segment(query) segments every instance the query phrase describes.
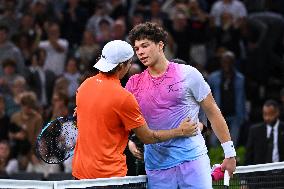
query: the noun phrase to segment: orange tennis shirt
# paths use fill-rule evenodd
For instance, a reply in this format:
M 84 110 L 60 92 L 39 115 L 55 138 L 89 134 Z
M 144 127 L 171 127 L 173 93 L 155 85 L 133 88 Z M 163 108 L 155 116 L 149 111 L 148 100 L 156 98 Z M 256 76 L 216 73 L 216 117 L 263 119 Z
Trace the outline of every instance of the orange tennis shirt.
M 73 158 L 72 167 L 72 175 L 78 179 L 105 178 L 126 176 L 127 171 L 126 160 L 124 153 L 128 140 L 129 131 L 132 129 L 146 124 L 141 112 L 138 104 L 133 95 L 122 87 L 118 79 L 99 73 L 99 74 L 84 81 L 78 89 L 76 97 L 78 135 Z

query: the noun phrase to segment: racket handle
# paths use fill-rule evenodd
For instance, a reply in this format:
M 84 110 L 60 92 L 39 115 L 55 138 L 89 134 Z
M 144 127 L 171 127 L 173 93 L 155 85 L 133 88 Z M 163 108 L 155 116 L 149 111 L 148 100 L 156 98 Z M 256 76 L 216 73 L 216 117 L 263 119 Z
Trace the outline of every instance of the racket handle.
M 227 189 L 229 188 L 229 184 L 230 178 L 229 174 L 227 170 L 225 170 L 224 177 L 224 188 Z

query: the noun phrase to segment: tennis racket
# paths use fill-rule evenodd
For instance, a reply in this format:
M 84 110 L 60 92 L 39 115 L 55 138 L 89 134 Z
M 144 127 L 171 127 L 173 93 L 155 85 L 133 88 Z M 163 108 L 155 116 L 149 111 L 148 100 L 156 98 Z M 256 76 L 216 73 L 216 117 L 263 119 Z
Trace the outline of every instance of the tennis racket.
M 41 132 L 38 136 L 36 142 L 36 154 L 40 159 L 49 164 L 58 164 L 64 161 L 73 155 L 74 150 L 76 142 L 77 134 L 76 117 L 59 117 L 54 120 L 50 121 L 49 123 L 45 125 Z

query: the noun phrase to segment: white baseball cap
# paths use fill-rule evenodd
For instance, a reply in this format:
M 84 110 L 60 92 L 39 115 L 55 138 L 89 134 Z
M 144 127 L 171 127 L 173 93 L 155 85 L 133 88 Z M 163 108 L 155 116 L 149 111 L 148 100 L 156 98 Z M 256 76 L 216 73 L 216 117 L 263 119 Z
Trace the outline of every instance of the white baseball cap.
M 118 40 L 114 40 L 109 42 L 103 47 L 103 48 L 101 57 L 98 62 L 94 65 L 94 67 L 103 72 L 108 72 L 115 68 L 118 64 L 126 61 L 130 59 L 134 56 L 134 52 L 132 46 L 128 43 L 126 41 Z

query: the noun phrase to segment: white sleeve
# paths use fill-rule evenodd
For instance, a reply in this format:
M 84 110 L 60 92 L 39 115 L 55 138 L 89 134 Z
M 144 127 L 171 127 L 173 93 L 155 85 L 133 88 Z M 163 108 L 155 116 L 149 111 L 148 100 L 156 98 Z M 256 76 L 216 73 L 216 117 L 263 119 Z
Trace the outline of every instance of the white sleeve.
M 200 102 L 207 97 L 211 90 L 208 84 L 205 80 L 201 73 L 195 68 L 192 68 L 190 73 L 189 76 L 190 77 L 189 88 L 191 92 L 196 100 L 196 101 Z

